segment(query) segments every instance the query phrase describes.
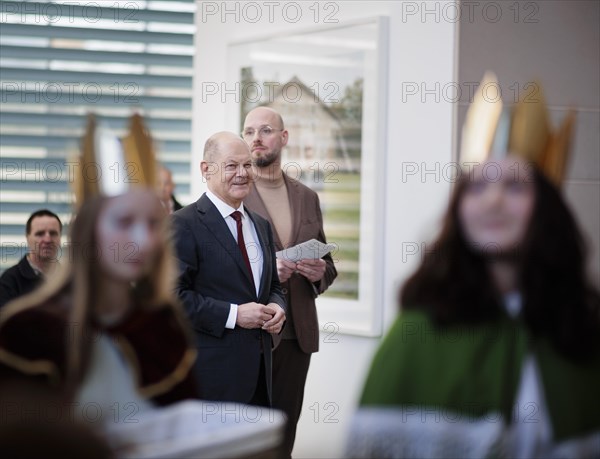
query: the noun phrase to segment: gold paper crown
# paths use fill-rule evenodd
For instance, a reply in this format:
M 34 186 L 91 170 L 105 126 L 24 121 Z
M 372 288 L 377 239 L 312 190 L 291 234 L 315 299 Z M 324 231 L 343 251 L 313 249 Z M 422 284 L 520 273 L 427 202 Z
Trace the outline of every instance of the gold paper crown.
M 504 108 L 500 97 L 491 98 L 486 92 L 492 86 L 499 87 L 496 75 L 487 71 L 475 94 L 473 102 L 469 109 L 463 126 L 460 159 L 461 164 L 468 163 L 481 163 L 489 159 L 498 158 L 511 154 L 519 156 L 537 165 L 544 174 L 558 186 L 562 183 L 566 170 L 570 144 L 575 118 L 575 110 L 570 110 L 558 129 L 552 132 L 541 85 L 536 83 L 536 92 L 519 101 L 513 109 Z
M 76 170 L 74 185 L 77 205 L 80 206 L 85 200 L 98 195 L 109 196 L 116 196 L 124 193 L 133 187 L 143 187 L 154 188 L 156 183 L 156 161 L 150 136 L 144 125 L 142 117 L 138 114 L 133 115 L 130 120 L 129 132 L 124 138 L 120 140 L 106 128 L 98 124 L 94 115 L 89 114 L 86 131 L 82 140 L 81 153 Z

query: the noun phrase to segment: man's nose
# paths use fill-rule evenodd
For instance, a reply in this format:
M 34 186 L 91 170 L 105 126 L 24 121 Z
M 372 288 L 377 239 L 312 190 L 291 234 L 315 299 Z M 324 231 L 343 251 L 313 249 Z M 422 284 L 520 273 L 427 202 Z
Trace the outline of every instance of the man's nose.
M 254 132 L 251 138 L 253 144 L 261 144 L 262 142 L 262 137 L 259 130 L 258 130 Z

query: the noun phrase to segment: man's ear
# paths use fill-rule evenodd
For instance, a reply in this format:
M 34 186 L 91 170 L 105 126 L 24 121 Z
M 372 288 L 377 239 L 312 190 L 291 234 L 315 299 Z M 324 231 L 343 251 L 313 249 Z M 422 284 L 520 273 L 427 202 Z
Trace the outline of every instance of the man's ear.
M 212 175 L 217 172 L 217 167 L 216 163 L 203 160 L 202 160 L 200 164 L 200 167 L 201 173 L 204 179 L 209 180 L 211 175 Z
M 283 130 L 285 131 L 282 131 L 282 147 L 286 146 L 288 142 L 288 138 L 289 134 L 287 130 Z

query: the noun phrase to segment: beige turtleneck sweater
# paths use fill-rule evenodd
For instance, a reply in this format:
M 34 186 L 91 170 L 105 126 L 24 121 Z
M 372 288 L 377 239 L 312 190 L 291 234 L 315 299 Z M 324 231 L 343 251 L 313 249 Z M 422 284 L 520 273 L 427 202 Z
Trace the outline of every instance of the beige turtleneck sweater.
M 287 189 L 283 177 L 272 178 L 266 174 L 263 176 L 257 177 L 255 181 L 255 185 L 260 196 L 263 201 L 274 226 L 274 230 L 277 234 L 284 248 L 289 247 L 291 236 L 292 238 L 292 218 Z

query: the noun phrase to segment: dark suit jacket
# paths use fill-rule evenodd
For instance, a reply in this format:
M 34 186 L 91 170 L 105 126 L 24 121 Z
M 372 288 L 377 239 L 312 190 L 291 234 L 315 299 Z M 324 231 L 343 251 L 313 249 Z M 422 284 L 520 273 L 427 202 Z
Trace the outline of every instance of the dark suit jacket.
M 315 302 L 315 298 L 329 287 L 336 277 L 337 272 L 332 258 L 329 254 L 323 258 L 327 264 L 324 277 L 318 282 L 313 284 L 301 274 L 293 274 L 288 281 L 282 283 L 282 290 L 285 295 L 288 308 L 288 315 L 292 315 L 292 320 L 299 345 L 303 352 L 310 353 L 318 351 L 319 343 L 319 327 Z M 318 195 L 312 190 L 298 181 L 289 177 L 284 173 L 283 177 L 287 188 L 292 217 L 292 235 L 290 243 L 290 247 L 314 238 L 325 243 L 326 239 L 323 229 L 323 220 Z M 245 206 L 272 222 L 262 199 L 254 186 L 249 195 L 244 201 Z M 274 233 L 276 251 L 284 249 L 278 235 Z M 277 345 L 280 336 L 274 338 Z
M 25 255 L 18 264 L 6 270 L 0 278 L 0 309 L 10 301 L 16 298 L 24 295 L 34 290 L 43 281 L 43 277 L 38 277 L 30 265 Z
M 270 334 L 260 329 L 246 329 L 236 326 L 234 330 L 225 328 L 231 303 L 238 304 L 253 302 L 265 304 L 275 302 L 285 309 L 285 302 L 279 283 L 273 247 L 273 236 L 268 222 L 252 212 L 247 213 L 254 223 L 263 253 L 263 269 L 258 297 L 238 246 L 221 214 L 207 196 L 203 195 L 197 202 L 189 205 L 172 215 L 180 273 L 177 283 L 177 293 L 190 319 L 197 336 L 198 357 L 197 364 L 201 398 L 209 400 L 233 401 L 246 403 L 250 401 L 256 389 L 260 367 L 261 355 L 264 360 L 268 393 L 271 398 L 271 356 L 272 340 Z

